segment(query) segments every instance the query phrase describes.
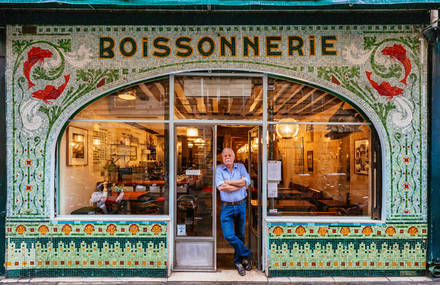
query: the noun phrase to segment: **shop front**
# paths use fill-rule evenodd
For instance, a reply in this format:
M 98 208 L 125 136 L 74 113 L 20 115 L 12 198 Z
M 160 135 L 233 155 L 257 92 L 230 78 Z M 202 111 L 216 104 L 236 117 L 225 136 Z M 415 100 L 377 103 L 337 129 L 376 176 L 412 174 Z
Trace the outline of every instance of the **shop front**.
M 236 161 L 244 164 L 251 177 L 247 198 L 246 243 L 251 250 L 255 269 L 263 271 L 269 276 L 382 276 L 423 275 L 425 270 L 427 234 L 427 48 L 419 25 L 231 26 L 85 26 L 8 26 L 6 43 L 8 190 L 6 234 L 6 271 L 8 276 L 166 276 L 175 271 L 211 271 L 233 268 L 233 251 L 222 236 L 219 216 L 222 203 L 215 185 L 215 169 L 222 163 L 220 154 L 225 147 L 234 149 Z

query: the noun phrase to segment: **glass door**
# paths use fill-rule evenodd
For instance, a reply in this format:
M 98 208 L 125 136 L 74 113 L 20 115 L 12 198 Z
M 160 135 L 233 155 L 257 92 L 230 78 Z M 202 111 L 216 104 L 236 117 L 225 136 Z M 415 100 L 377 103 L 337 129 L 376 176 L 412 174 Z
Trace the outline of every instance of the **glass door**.
M 174 270 L 193 270 L 208 271 L 216 269 L 216 245 L 215 237 L 216 199 L 213 174 L 215 169 L 215 144 L 214 140 L 216 128 L 212 126 L 175 126 L 176 149 L 175 162 L 176 166 L 175 205 L 175 251 Z
M 252 253 L 252 262 L 256 265 L 258 269 L 261 269 L 261 231 L 262 233 L 261 224 L 262 203 L 261 199 L 262 171 L 261 172 L 262 167 L 261 144 L 261 127 L 256 127 L 248 132 L 248 142 L 249 148 L 248 169 L 251 180 L 251 183 L 248 189 L 248 208 L 249 218 L 248 222 L 249 236 L 248 234 L 249 242 L 249 246 Z

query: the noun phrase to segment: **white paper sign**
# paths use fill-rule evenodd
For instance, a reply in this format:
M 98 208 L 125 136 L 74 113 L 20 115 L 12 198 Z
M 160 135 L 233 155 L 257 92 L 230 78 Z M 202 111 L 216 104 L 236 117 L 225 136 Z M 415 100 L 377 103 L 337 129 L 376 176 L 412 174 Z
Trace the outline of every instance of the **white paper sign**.
M 278 212 L 278 210 L 276 209 L 269 209 L 269 213 L 272 214 L 277 214 Z
M 186 236 L 186 224 L 178 224 L 177 227 L 177 235 L 180 236 Z
M 186 170 L 185 173 L 187 175 L 200 175 L 200 171 L 199 169 L 197 170 Z
M 268 178 L 266 178 L 270 181 L 281 181 L 281 161 L 268 161 L 267 167 L 268 171 Z
M 268 183 L 268 198 L 277 198 L 278 196 L 278 187 L 277 189 L 278 183 Z

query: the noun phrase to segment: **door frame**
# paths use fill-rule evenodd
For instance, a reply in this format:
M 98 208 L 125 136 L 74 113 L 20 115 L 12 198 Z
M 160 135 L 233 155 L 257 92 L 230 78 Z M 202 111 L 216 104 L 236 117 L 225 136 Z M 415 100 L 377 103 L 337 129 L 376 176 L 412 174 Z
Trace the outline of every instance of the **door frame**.
M 181 267 L 182 268 L 174 268 L 177 261 L 175 253 L 173 259 L 173 271 L 179 272 L 180 271 L 217 271 L 216 256 L 216 246 L 217 242 L 216 235 L 216 192 L 214 191 L 215 187 L 215 179 L 217 147 L 217 124 L 192 124 L 176 122 L 174 125 L 174 131 L 173 135 L 176 142 L 177 140 L 177 128 L 182 127 L 198 126 L 203 125 L 212 127 L 212 142 L 213 176 L 212 185 L 213 189 L 212 196 L 212 237 L 195 237 L 191 236 L 185 237 L 181 237 L 177 236 L 176 230 L 177 224 L 177 181 L 174 181 L 173 186 L 173 196 L 175 197 L 172 202 L 174 210 L 172 214 L 173 214 L 173 218 L 171 222 L 174 230 L 173 243 L 174 241 L 173 249 L 176 254 L 177 239 L 178 240 L 193 242 L 199 241 L 212 242 L 213 244 L 213 268 L 202 268 L 198 269 Z M 177 142 L 173 147 L 173 157 L 176 158 L 178 154 L 177 153 Z M 174 176 L 176 176 L 177 172 L 177 165 L 175 162 L 174 164 L 173 172 L 169 174 Z
M 172 249 L 174 253 L 172 261 L 172 271 L 178 272 L 187 271 L 217 271 L 217 216 L 216 203 L 217 205 L 215 178 L 217 150 L 217 130 L 218 126 L 239 125 L 249 127 L 257 127 L 261 130 L 263 126 L 263 123 L 259 121 L 254 122 L 244 121 L 236 122 L 232 123 L 231 121 L 217 121 L 207 120 L 189 124 L 188 122 L 176 121 L 174 123 L 172 136 L 175 143 L 173 146 L 173 171 L 169 173 L 173 178 L 172 190 L 174 198 L 172 202 L 173 208 L 171 223 L 170 228 L 173 228 L 173 237 L 172 241 L 173 245 Z M 176 157 L 177 157 L 177 127 L 200 126 L 202 125 L 210 125 L 213 129 L 213 140 L 212 144 L 213 162 L 213 178 L 212 185 L 213 189 L 212 200 L 213 205 L 212 232 L 213 237 L 178 237 L 176 232 L 177 220 L 177 182 L 175 178 L 177 171 Z M 176 262 L 176 250 L 177 240 L 186 240 L 191 241 L 195 240 L 206 241 L 213 241 L 213 251 L 214 265 L 213 269 L 203 268 L 199 270 L 192 268 L 175 268 Z M 263 232 L 264 220 L 262 213 L 264 208 L 263 193 L 263 166 L 266 162 L 261 154 L 261 167 L 260 172 L 262 184 L 260 189 L 259 198 L 262 202 L 261 206 L 262 208 L 261 214 L 259 218 L 259 229 L 260 233 L 258 242 L 260 250 L 256 253 L 261 261 L 262 271 L 264 271 L 264 266 L 263 262 L 264 258 L 263 246 L 264 238 Z M 261 149 L 265 147 L 263 143 L 260 144 Z M 260 139 L 263 141 L 261 135 Z
M 168 276 L 174 271 L 183 271 L 174 269 L 175 261 L 176 231 L 175 225 L 176 219 L 176 187 L 175 174 L 176 170 L 175 155 L 177 146 L 175 140 L 175 126 L 184 125 L 204 125 L 208 124 L 213 125 L 234 125 L 257 126 L 262 126 L 262 131 L 261 138 L 262 142 L 267 141 L 268 117 L 267 111 L 268 107 L 267 99 L 268 91 L 268 77 L 267 73 L 226 73 L 198 72 L 183 72 L 176 74 L 170 74 L 169 77 L 169 135 L 169 151 L 173 150 L 173 155 L 170 155 L 169 164 L 169 182 L 170 188 L 169 197 L 170 201 L 169 206 L 170 219 L 169 230 L 169 238 L 168 243 L 169 247 L 168 258 Z M 253 121 L 247 120 L 190 120 L 174 119 L 174 86 L 175 76 L 183 76 L 185 75 L 191 75 L 215 77 L 234 77 L 238 76 L 259 77 L 262 79 L 263 101 L 262 119 Z M 266 220 L 267 214 L 267 195 L 266 190 L 267 186 L 265 182 L 267 181 L 267 144 L 262 143 L 261 155 L 262 161 L 261 177 L 262 185 L 260 194 L 262 203 L 262 208 L 260 220 L 261 224 L 261 237 L 259 242 L 261 243 L 261 271 L 268 273 L 266 269 L 268 237 L 262 233 L 267 232 L 267 224 Z M 217 253 L 215 251 L 215 269 L 216 267 L 216 257 Z M 216 140 L 217 134 L 215 134 L 215 147 L 217 143 Z M 214 237 L 216 247 L 216 237 Z

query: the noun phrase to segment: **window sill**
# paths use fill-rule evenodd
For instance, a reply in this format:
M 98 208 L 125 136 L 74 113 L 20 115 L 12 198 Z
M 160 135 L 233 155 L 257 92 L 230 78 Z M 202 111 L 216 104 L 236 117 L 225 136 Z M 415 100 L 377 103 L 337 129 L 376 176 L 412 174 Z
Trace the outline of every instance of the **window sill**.
M 145 222 L 154 221 L 158 222 L 165 221 L 169 222 L 171 218 L 167 215 L 162 215 L 152 216 L 154 215 L 146 216 L 142 216 L 122 215 L 118 216 L 112 215 L 61 215 L 51 219 L 51 221 L 56 222 L 115 222 L 121 222 L 125 223 L 138 222 Z
M 339 224 L 364 225 L 382 225 L 387 223 L 382 220 L 374 220 L 369 217 L 339 217 L 331 216 L 309 217 L 303 217 L 287 216 L 279 217 L 281 216 L 273 217 L 269 216 L 264 219 L 268 223 L 281 223 L 304 224 Z

